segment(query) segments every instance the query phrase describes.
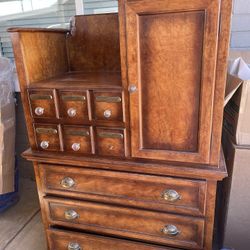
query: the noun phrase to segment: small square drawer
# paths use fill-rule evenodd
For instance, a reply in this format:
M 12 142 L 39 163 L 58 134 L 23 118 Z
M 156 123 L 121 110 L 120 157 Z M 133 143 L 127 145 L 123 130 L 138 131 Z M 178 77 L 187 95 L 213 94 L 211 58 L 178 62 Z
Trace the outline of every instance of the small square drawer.
M 60 151 L 61 149 L 60 143 L 59 126 L 57 125 L 53 125 L 35 124 L 34 126 L 36 138 L 37 148 L 41 150 L 56 151 Z
M 112 129 L 102 128 L 98 128 L 96 129 L 97 137 L 97 151 L 99 155 L 106 156 L 121 156 L 121 157 L 125 155 L 124 146 L 124 129 Z
M 52 90 L 28 90 L 28 93 L 31 111 L 33 117 L 36 118 L 56 118 L 56 112 L 54 95 L 54 91 Z
M 123 121 L 122 99 L 122 93 L 120 92 L 94 92 L 94 115 L 96 120 L 117 121 Z
M 91 134 L 90 127 L 86 127 L 68 126 L 63 126 L 63 134 L 64 150 L 68 152 L 80 153 L 85 154 L 91 154 L 92 152 L 91 139 Z
M 85 91 L 61 91 L 59 92 L 60 106 L 60 116 L 63 118 L 71 120 L 75 122 L 76 121 L 81 121 L 85 120 L 85 121 L 89 119 L 88 114 L 88 112 L 87 95 Z

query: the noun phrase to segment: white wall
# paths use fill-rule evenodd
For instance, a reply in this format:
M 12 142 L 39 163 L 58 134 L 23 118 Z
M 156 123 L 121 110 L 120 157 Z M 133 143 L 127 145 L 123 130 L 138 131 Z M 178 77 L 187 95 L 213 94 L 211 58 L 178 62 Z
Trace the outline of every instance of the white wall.
M 231 48 L 234 49 L 246 49 L 250 50 L 250 0 L 234 0 L 233 7 L 232 27 L 231 40 Z

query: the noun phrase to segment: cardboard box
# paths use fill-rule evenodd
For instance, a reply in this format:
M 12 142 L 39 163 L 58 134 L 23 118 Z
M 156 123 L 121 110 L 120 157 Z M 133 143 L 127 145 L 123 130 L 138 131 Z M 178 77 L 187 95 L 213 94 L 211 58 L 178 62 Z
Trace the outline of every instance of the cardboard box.
M 0 195 L 14 191 L 14 182 L 15 168 L 15 107 L 14 103 L 10 103 L 0 107 Z
M 250 246 L 250 232 L 249 234 L 250 226 L 250 147 L 236 145 L 231 141 L 231 137 L 225 130 L 223 133 L 223 147 L 228 170 L 229 177 L 224 180 L 222 187 L 222 204 L 220 207 L 220 223 L 222 228 L 221 232 L 222 232 L 221 238 L 223 247 L 228 249 L 243 250 L 249 250 Z
M 235 143 L 238 145 L 250 145 L 250 68 L 240 57 L 232 63 L 229 69 L 229 73 L 227 79 L 226 91 L 224 104 L 225 106 L 224 115 L 223 128 L 230 134 L 233 141 Z

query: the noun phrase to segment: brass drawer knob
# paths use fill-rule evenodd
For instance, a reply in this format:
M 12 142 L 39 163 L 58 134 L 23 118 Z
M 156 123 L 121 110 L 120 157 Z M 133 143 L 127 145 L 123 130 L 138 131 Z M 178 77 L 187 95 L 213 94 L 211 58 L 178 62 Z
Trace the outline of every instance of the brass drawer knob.
M 79 151 L 80 149 L 80 143 L 73 143 L 71 147 L 73 151 Z
M 79 214 L 75 211 L 71 209 L 66 211 L 65 210 L 64 216 L 65 214 L 65 219 L 69 220 L 73 220 L 78 218 L 79 216 Z
M 62 179 L 61 184 L 62 187 L 66 188 L 70 188 L 74 186 L 75 185 L 75 181 L 71 178 L 69 177 L 64 177 L 66 178 Z
M 180 234 L 180 232 L 176 226 L 174 225 L 166 225 L 162 230 L 163 233 L 170 236 L 178 236 L 176 235 Z
M 104 117 L 106 118 L 110 118 L 112 114 L 112 111 L 110 110 L 105 110 L 104 113 Z
M 69 108 L 67 111 L 68 116 L 71 117 L 75 117 L 77 113 L 76 109 L 74 108 Z
M 35 114 L 39 116 L 43 115 L 44 113 L 44 108 L 40 107 L 36 107 L 35 110 Z
M 43 149 L 47 149 L 49 146 L 49 141 L 43 141 L 40 143 L 40 147 Z
M 164 191 L 162 195 L 163 199 L 167 201 L 174 202 L 181 199 L 181 195 L 176 191 L 171 189 L 167 189 L 169 190 Z
M 68 245 L 68 250 L 83 250 L 79 244 L 75 242 L 70 242 Z

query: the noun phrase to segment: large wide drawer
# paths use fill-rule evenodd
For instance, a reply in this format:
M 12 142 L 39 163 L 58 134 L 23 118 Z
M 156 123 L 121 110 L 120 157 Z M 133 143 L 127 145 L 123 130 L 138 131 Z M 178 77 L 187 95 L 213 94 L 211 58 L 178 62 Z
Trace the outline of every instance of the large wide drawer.
M 171 250 L 171 248 L 156 246 L 132 241 L 113 238 L 93 235 L 89 234 L 77 233 L 69 231 L 65 231 L 51 229 L 47 231 L 49 242 L 49 246 L 50 250 L 62 250 L 73 249 L 86 250 Z
M 199 249 L 203 246 L 204 226 L 204 220 L 200 218 L 182 216 L 136 209 L 90 202 L 82 202 L 74 200 L 67 200 L 56 198 L 49 198 L 45 198 L 45 210 L 47 214 L 50 225 L 86 230 L 102 234 L 107 234 L 117 236 L 127 237 L 132 239 L 145 241 L 158 244 L 162 244 L 179 247 L 185 247 L 195 249 Z
M 176 212 L 180 213 L 200 216 L 204 215 L 205 205 L 206 181 L 184 179 L 167 177 L 161 177 L 148 175 L 128 173 L 112 171 L 87 169 L 74 167 L 40 164 L 39 168 L 44 192 L 48 194 L 57 194 L 80 199 L 78 198 L 117 204 L 162 211 Z

